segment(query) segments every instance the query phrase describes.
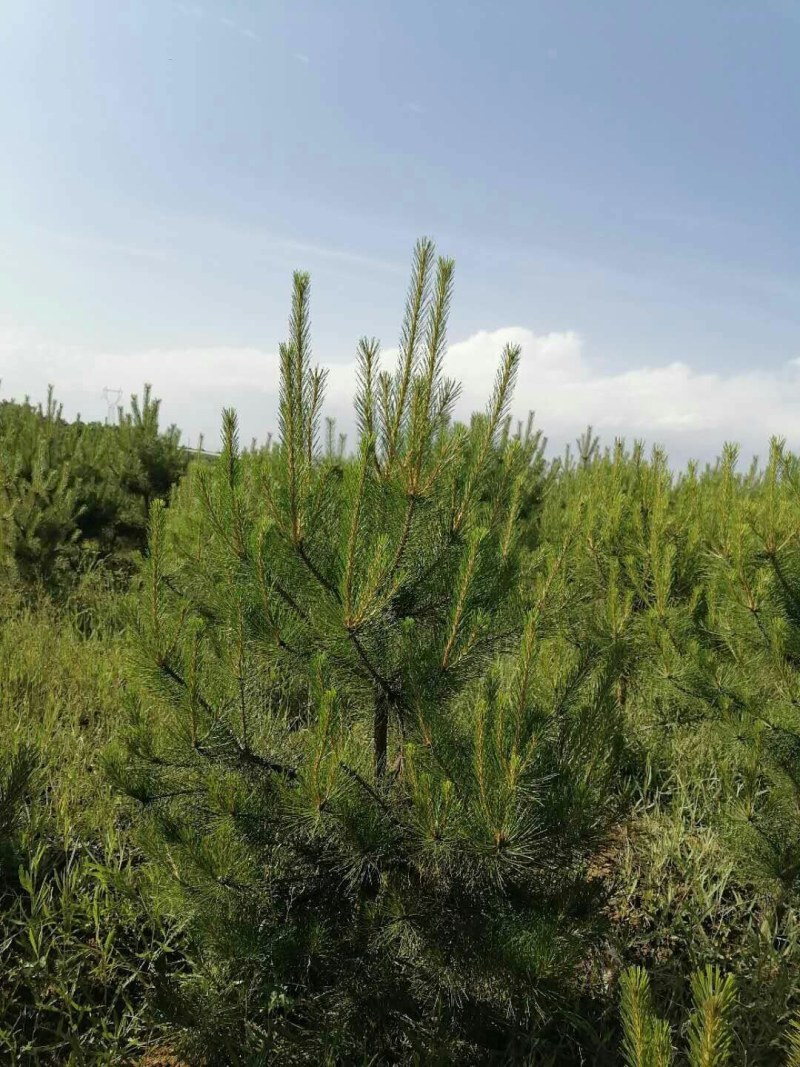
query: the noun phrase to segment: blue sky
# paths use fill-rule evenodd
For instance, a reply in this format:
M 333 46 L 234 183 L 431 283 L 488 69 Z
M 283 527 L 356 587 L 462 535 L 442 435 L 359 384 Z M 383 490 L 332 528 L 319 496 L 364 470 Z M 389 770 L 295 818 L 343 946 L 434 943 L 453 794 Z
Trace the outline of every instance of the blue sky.
M 38 396 L 51 379 L 68 406 L 90 417 L 104 415 L 103 386 L 132 389 L 151 377 L 169 420 L 213 438 L 223 402 L 239 406 L 246 433 L 262 436 L 275 422 L 275 352 L 285 328 L 291 269 L 311 270 L 316 358 L 332 367 L 331 409 L 345 422 L 355 340 L 376 333 L 390 348 L 398 333 L 411 246 L 424 232 L 457 261 L 452 331 L 454 371 L 465 379 L 465 404 L 480 404 L 501 339 L 510 329 L 525 345 L 517 409 L 536 408 L 540 423 L 558 444 L 592 420 L 607 440 L 617 433 L 664 441 L 678 457 L 714 455 L 726 437 L 763 452 L 769 432 L 785 434 L 800 448 L 800 184 L 800 3 L 793 0 L 596 0 L 325 2 L 5 0 L 0 28 L 0 322 L 0 394 Z

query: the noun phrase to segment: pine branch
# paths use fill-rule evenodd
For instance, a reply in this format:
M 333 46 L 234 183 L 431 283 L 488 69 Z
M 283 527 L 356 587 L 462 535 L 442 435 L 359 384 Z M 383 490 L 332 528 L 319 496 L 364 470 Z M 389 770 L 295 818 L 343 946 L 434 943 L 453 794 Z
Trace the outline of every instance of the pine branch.
M 344 772 L 360 786 L 375 802 L 389 819 L 393 823 L 397 826 L 402 826 L 389 805 L 383 797 L 354 769 L 342 761 L 340 765 Z
M 372 438 L 363 438 L 359 466 L 358 480 L 355 497 L 352 507 L 352 514 L 349 531 L 344 583 L 345 587 L 344 601 L 345 615 L 345 626 L 348 630 L 357 624 L 353 617 L 353 587 L 362 509 L 364 502 L 367 479 L 367 473 L 372 444 Z
M 348 631 L 348 636 L 354 647 L 361 661 L 364 665 L 370 678 L 378 685 L 388 699 L 394 702 L 397 698 L 397 694 L 388 681 L 379 673 L 370 660 L 365 651 L 356 633 L 352 631 Z
M 307 569 L 318 583 L 326 592 L 330 594 L 337 603 L 341 604 L 342 600 L 340 592 L 333 583 L 328 580 L 316 566 L 307 553 L 304 542 L 301 538 L 295 546 L 296 553 Z
M 399 364 L 391 397 L 387 405 L 386 456 L 387 467 L 391 467 L 397 453 L 401 428 L 407 416 L 407 406 L 409 390 L 417 359 L 417 349 L 422 322 L 427 310 L 430 271 L 435 251 L 433 243 L 424 238 L 416 243 L 411 283 L 408 296 L 400 344 Z
M 361 438 L 369 440 L 372 444 L 373 452 L 376 435 L 375 417 L 376 413 L 376 404 L 374 374 L 378 363 L 380 347 L 376 339 L 362 338 L 359 342 L 357 354 L 357 389 L 355 403 L 357 426 Z
M 695 1006 L 690 1022 L 689 1044 L 692 1067 L 723 1067 L 730 1063 L 733 1038 L 731 1019 L 735 998 L 735 985 L 731 974 L 722 979 L 719 970 L 710 966 L 703 971 L 696 972 L 692 977 L 692 990 Z

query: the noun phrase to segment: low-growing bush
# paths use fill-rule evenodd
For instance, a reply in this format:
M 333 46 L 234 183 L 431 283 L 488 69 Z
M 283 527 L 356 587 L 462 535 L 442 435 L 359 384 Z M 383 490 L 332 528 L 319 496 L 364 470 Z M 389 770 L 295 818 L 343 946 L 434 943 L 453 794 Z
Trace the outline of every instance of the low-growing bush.
M 46 405 L 35 407 L 29 403 L 0 402 L 0 576 L 27 590 L 43 589 L 57 595 L 72 587 L 76 577 L 99 562 L 123 580 L 135 571 L 138 555 L 145 543 L 148 509 L 153 499 L 166 499 L 186 468 L 187 456 L 180 446 L 178 429 L 171 427 L 166 431 L 159 430 L 159 403 L 146 385 L 141 403 L 133 396 L 131 414 L 120 411 L 119 424 L 107 427 L 96 423 L 66 422 L 50 390 Z

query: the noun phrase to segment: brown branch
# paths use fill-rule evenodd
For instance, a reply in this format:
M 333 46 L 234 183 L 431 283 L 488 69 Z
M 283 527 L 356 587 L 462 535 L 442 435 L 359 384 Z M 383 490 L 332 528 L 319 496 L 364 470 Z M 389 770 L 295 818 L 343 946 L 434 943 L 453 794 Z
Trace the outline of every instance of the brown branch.
M 408 497 L 408 501 L 404 518 L 404 522 L 400 538 L 395 555 L 386 577 L 386 584 L 391 583 L 400 564 L 409 539 L 413 517 L 418 496 L 412 492 Z
M 161 660 L 158 665 L 161 672 L 185 690 L 189 688 L 186 679 L 165 661 Z M 199 691 L 195 694 L 202 709 L 212 716 L 216 716 L 216 713 L 212 707 Z
M 170 792 L 154 795 L 149 795 L 140 801 L 145 806 L 163 800 L 171 799 L 176 797 L 190 795 L 196 795 L 208 791 L 203 787 L 190 788 L 175 790 Z
M 354 631 L 348 630 L 348 635 L 370 676 L 380 687 L 387 698 L 393 703 L 397 700 L 397 694 L 388 681 L 378 672 L 369 659 L 362 645 Z
M 337 603 L 341 603 L 341 595 L 338 590 L 321 572 L 315 565 L 306 552 L 304 543 L 301 537 L 297 542 L 295 546 L 297 552 L 300 558 L 310 572 L 321 586 L 333 596 Z
M 238 745 L 236 756 L 237 762 L 248 765 L 257 766 L 265 770 L 283 775 L 290 780 L 295 780 L 298 776 L 297 769 L 260 756 Z M 184 688 L 188 688 L 185 679 L 167 663 L 160 663 L 160 670 L 177 684 Z M 213 708 L 198 691 L 197 698 L 202 707 L 207 713 L 216 716 Z M 212 756 L 199 742 L 195 747 L 197 752 L 208 759 Z
M 292 781 L 298 779 L 298 773 L 296 768 L 286 765 L 277 762 L 261 756 L 249 750 L 239 746 L 237 753 L 237 761 L 244 764 L 256 766 L 260 768 L 283 776 Z
M 279 596 L 295 611 L 297 615 L 305 621 L 308 621 L 308 615 L 285 588 L 277 581 L 274 584 L 275 589 Z
M 378 805 L 392 822 L 398 826 L 403 826 L 394 814 L 389 806 L 376 790 L 354 769 L 342 761 L 340 765 L 347 775 L 357 783 Z

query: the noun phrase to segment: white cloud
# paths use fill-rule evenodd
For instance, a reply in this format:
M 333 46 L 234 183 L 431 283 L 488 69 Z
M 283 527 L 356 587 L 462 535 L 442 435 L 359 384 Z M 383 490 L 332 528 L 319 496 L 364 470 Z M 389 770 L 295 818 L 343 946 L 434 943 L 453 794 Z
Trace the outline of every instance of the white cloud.
M 617 436 L 644 438 L 649 443 L 662 442 L 680 464 L 694 455 L 706 460 L 716 456 L 725 440 L 739 441 L 745 453 L 765 454 L 771 434 L 785 436 L 791 448 L 800 448 L 800 358 L 780 368 L 723 373 L 698 370 L 679 360 L 662 366 L 642 366 L 615 374 L 601 373 L 587 359 L 581 337 L 571 332 L 538 336 L 525 328 L 511 328 L 476 335 L 450 349 L 453 368 L 465 381 L 465 394 L 473 407 L 486 389 L 490 369 L 499 349 L 508 341 L 521 344 L 523 352 L 514 406 L 521 413 L 527 406 L 537 411 L 537 422 L 558 445 L 575 437 L 589 422 L 608 444 Z
M 521 417 L 534 408 L 538 423 L 559 450 L 591 423 L 605 444 L 620 436 L 665 444 L 677 464 L 689 458 L 712 459 L 726 440 L 740 441 L 744 454 L 765 454 L 771 434 L 785 435 L 791 448 L 800 448 L 800 358 L 779 369 L 724 373 L 699 371 L 682 362 L 639 367 L 615 374 L 600 372 L 587 357 L 582 339 L 574 332 L 538 334 L 519 326 L 478 333 L 449 347 L 447 372 L 464 383 L 458 414 L 461 418 L 484 406 L 504 344 L 519 343 L 523 351 L 513 411 Z M 104 417 L 103 387 L 122 388 L 126 397 L 150 380 L 163 400 L 164 418 L 181 426 L 192 441 L 201 430 L 209 441 L 217 439 L 220 408 L 231 404 L 240 411 L 243 438 L 263 437 L 276 426 L 278 363 L 277 352 L 247 347 L 187 347 L 112 353 L 54 344 L 20 330 L 0 325 L 0 396 L 43 396 L 51 381 L 70 415 L 79 409 L 85 418 Z M 354 361 L 330 367 L 327 413 L 335 416 L 343 429 L 350 428 L 355 365 Z M 392 352 L 385 353 L 384 366 L 391 365 Z

